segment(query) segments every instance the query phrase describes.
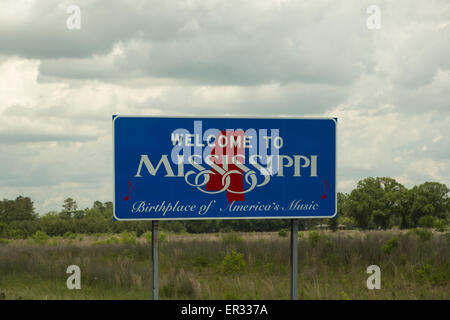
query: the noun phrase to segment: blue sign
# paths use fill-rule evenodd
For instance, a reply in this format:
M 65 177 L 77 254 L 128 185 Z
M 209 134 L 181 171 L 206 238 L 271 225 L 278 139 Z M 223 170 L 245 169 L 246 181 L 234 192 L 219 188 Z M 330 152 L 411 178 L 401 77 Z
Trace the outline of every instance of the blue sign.
M 331 218 L 337 214 L 336 179 L 336 118 L 197 118 L 113 116 L 114 202 L 114 219 L 119 220 L 247 219 L 278 218 Z

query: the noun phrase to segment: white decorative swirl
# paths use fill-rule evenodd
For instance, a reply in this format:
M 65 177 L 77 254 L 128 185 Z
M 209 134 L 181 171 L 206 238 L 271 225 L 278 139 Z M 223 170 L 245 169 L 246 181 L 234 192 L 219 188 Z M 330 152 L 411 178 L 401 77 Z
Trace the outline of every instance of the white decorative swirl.
M 217 194 L 225 191 L 236 194 L 244 194 L 249 192 L 258 187 L 266 185 L 270 180 L 270 175 L 263 174 L 264 179 L 259 185 L 257 175 L 255 171 L 251 170 L 245 171 L 245 176 L 242 171 L 236 170 L 225 171 L 222 175 L 222 183 L 223 187 L 219 190 L 215 191 L 210 191 L 201 188 L 209 182 L 210 178 L 210 174 L 221 174 L 208 170 L 204 170 L 197 172 L 190 170 L 185 175 L 185 180 L 188 185 L 195 187 L 202 192 L 209 194 Z M 232 174 L 236 174 L 244 175 L 245 182 L 250 186 L 248 188 L 242 191 L 235 191 L 230 188 L 231 181 L 230 176 Z M 189 177 L 195 174 L 194 183 L 189 182 Z M 203 177 L 203 181 L 199 182 L 201 177 Z
M 188 179 L 189 176 L 196 173 L 194 171 L 190 171 L 186 173 L 185 178 L 186 183 L 191 186 L 195 187 L 199 190 L 205 193 L 210 194 L 217 194 L 227 190 L 230 184 L 230 179 L 226 179 L 226 183 L 221 183 L 223 184 L 223 188 L 217 191 L 209 191 L 201 189 L 202 186 L 206 185 L 209 181 L 210 179 L 209 174 L 215 174 L 213 171 L 209 170 L 203 170 L 205 171 L 198 172 L 196 176 L 195 177 L 195 183 L 190 183 Z M 198 181 L 201 176 L 205 176 L 203 181 L 204 182 L 200 183 Z

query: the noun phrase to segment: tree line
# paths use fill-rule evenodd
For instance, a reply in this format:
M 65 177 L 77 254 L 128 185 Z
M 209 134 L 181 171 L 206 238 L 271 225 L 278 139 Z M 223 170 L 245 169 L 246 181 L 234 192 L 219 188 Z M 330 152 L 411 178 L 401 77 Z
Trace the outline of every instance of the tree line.
M 443 229 L 447 228 L 450 210 L 449 191 L 447 185 L 436 182 L 426 182 L 408 189 L 394 179 L 387 177 L 369 177 L 358 182 L 356 188 L 349 193 L 338 193 L 338 217 L 334 219 L 300 219 L 299 226 L 301 230 L 311 229 L 318 225 L 326 224 L 332 229 L 342 228 L 377 229 L 425 227 Z M 14 200 L 3 199 L 0 203 L 0 237 L 13 238 L 26 238 L 38 231 L 43 231 L 51 236 L 61 236 L 68 233 L 92 234 L 101 233 L 120 233 L 124 231 L 134 231 L 138 236 L 151 229 L 151 221 L 131 221 L 121 222 L 113 221 L 112 202 L 95 201 L 91 208 L 79 209 L 76 201 L 71 198 L 65 199 L 60 211 L 52 211 L 40 216 L 35 211 L 32 200 L 28 197 L 19 196 Z M 160 221 L 160 228 L 167 231 L 197 233 L 239 231 L 249 232 L 268 231 L 278 231 L 289 227 L 289 220 L 283 219 L 238 219 L 240 220 Z

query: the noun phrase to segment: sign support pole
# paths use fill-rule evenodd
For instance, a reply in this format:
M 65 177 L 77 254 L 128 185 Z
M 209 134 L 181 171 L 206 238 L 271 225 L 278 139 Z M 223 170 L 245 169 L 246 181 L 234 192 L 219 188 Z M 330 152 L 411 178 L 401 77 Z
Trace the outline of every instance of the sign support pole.
M 290 300 L 298 300 L 298 219 L 291 219 L 291 243 L 290 248 L 291 246 L 290 259 L 291 264 L 290 287 Z
M 154 300 L 158 300 L 158 246 L 158 221 L 152 221 L 152 299 Z

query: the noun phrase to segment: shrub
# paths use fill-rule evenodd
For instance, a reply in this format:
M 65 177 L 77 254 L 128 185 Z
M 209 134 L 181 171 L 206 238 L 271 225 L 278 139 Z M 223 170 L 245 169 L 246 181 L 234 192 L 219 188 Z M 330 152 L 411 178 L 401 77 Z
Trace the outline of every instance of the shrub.
M 77 235 L 76 233 L 73 233 L 69 231 L 67 232 L 65 232 L 62 237 L 65 239 L 69 239 L 72 240 L 76 239 Z
M 7 239 L 1 238 L 0 239 L 0 244 L 8 244 L 9 242 Z
M 448 273 L 446 269 L 440 272 L 434 268 L 430 264 L 426 264 L 420 267 L 416 267 L 415 270 L 416 274 L 419 279 L 428 281 L 432 283 L 434 285 L 438 285 L 446 283 L 448 277 Z
M 418 225 L 421 227 L 426 228 L 431 228 L 436 224 L 437 220 L 435 217 L 428 215 L 424 215 L 426 216 L 422 216 L 418 221 Z
M 279 236 L 282 237 L 287 237 L 288 231 L 285 229 L 281 229 L 278 233 Z
M 165 242 L 167 241 L 167 237 L 166 233 L 160 231 L 158 234 L 158 240 L 160 243 Z
M 398 246 L 398 239 L 396 238 L 394 238 L 389 240 L 382 246 L 381 250 L 386 253 L 389 254 L 391 254 Z
M 221 269 L 222 273 L 227 274 L 234 274 L 239 273 L 244 269 L 246 264 L 245 263 L 243 256 L 243 254 L 235 251 L 236 250 L 232 250 L 231 254 L 227 254 L 224 258 L 222 262 Z
M 418 237 L 421 242 L 425 242 L 429 240 L 431 240 L 433 233 L 430 231 L 426 229 L 416 228 L 414 229 L 410 229 L 412 230 L 408 231 L 407 235 L 414 235 Z
M 7 230 L 7 237 L 13 239 L 22 239 L 26 238 L 25 234 L 22 230 L 18 229 L 9 229 L 11 230 Z
M 104 243 L 107 244 L 119 244 L 121 242 L 119 238 L 115 236 L 111 236 L 111 237 L 105 240 Z
M 308 236 L 310 243 L 313 248 L 316 247 L 319 242 L 321 238 L 321 234 L 317 231 L 310 231 L 308 234 Z
M 421 267 L 416 268 L 415 271 L 417 276 L 422 279 L 431 277 L 432 271 L 432 267 L 430 264 L 426 264 Z
M 344 300 L 350 300 L 349 296 L 348 295 L 345 291 L 342 291 L 341 294 L 341 299 Z
M 151 244 L 152 240 L 152 232 L 148 231 L 143 234 L 143 235 L 145 239 L 148 244 Z
M 441 232 L 445 232 L 448 226 L 448 225 L 447 221 L 443 219 L 439 219 L 436 223 L 435 226 L 437 231 Z
M 92 245 L 96 245 L 113 244 L 117 244 L 121 243 L 121 239 L 120 239 L 116 236 L 112 236 L 104 240 L 98 240 L 92 243 Z
M 193 266 L 198 268 L 202 268 L 206 267 L 209 263 L 208 259 L 205 257 L 201 255 L 200 255 L 192 258 L 192 264 Z
M 150 244 L 152 243 L 152 232 L 150 231 L 148 231 L 143 234 L 143 235 L 147 243 Z M 158 238 L 159 242 L 166 242 L 167 240 L 167 236 L 165 232 L 159 231 L 158 234 Z
M 135 232 L 131 232 L 125 231 L 121 233 L 120 238 L 120 243 L 125 244 L 135 244 L 136 242 L 136 234 Z
M 40 245 L 42 245 L 46 244 L 50 237 L 44 232 L 42 231 L 37 231 L 33 234 L 32 238 L 34 242 Z

